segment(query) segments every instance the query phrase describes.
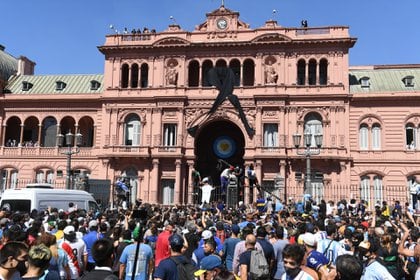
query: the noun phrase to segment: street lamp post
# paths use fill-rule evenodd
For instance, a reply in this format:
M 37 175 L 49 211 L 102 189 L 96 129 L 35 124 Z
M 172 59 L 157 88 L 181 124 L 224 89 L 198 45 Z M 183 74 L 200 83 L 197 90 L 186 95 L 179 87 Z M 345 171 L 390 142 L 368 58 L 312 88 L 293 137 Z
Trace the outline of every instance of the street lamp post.
M 300 134 L 293 134 L 293 141 L 294 145 L 297 150 L 297 155 L 302 155 L 306 157 L 306 171 L 304 191 L 305 194 L 311 194 L 311 164 L 310 160 L 312 155 L 320 155 L 320 149 L 322 145 L 322 141 L 323 135 L 319 134 L 314 135 L 316 147 L 311 147 L 312 137 L 312 133 L 306 133 L 302 136 L 304 136 L 304 144 L 305 148 L 303 151 L 299 151 L 301 136 Z
M 82 134 L 78 133 L 75 135 L 70 132 L 68 132 L 65 136 L 61 133 L 57 135 L 57 143 L 59 147 L 61 147 L 65 144 L 68 149 L 60 153 L 66 156 L 67 160 L 66 171 L 66 189 L 72 189 L 71 176 L 71 156 L 80 152 L 80 150 L 79 146 L 81 145 L 82 141 Z M 64 142 L 64 137 L 65 139 L 65 143 Z

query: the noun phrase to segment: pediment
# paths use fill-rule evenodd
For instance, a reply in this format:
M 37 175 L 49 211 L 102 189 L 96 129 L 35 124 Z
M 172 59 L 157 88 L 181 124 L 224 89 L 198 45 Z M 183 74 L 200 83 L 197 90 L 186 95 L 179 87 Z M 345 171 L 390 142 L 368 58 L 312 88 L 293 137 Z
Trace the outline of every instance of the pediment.
M 284 35 L 276 33 L 270 33 L 268 34 L 263 34 L 259 36 L 258 36 L 251 41 L 254 43 L 267 43 L 274 42 L 272 43 L 279 42 L 291 42 L 292 40 L 292 39 Z
M 157 41 L 152 45 L 155 46 L 185 46 L 190 45 L 190 42 L 187 40 L 182 38 L 176 37 L 167 37 Z

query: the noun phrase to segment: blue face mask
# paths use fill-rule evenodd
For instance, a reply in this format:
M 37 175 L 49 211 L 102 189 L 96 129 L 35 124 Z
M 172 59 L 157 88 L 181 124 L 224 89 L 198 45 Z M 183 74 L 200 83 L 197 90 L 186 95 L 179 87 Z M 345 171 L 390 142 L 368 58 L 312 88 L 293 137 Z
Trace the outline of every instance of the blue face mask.
M 298 265 L 297 267 L 293 268 L 291 268 L 285 267 L 285 271 L 287 276 L 287 279 L 293 279 L 300 273 L 301 269 Z

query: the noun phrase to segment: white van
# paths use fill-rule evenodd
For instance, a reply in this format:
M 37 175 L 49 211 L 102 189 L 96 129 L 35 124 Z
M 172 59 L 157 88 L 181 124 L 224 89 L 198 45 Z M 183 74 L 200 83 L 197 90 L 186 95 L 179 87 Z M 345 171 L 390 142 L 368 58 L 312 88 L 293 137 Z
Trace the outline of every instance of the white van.
M 79 190 L 51 189 L 46 188 L 28 188 L 24 189 L 8 189 L 4 191 L 0 201 L 0 209 L 6 208 L 8 210 L 13 212 L 18 211 L 29 212 L 34 209 L 41 210 L 49 209 L 48 207 L 66 210 L 69 208 L 69 203 L 72 202 L 76 205 L 78 209 L 92 210 L 97 211 L 99 208 L 93 196 L 87 192 Z

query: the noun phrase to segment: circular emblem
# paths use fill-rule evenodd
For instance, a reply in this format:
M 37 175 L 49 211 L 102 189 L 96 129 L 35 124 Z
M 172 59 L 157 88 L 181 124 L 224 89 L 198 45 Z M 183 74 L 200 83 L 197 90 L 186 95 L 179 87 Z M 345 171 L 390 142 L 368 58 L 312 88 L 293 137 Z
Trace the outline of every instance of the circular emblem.
M 217 157 L 222 158 L 228 158 L 232 156 L 235 152 L 236 151 L 236 147 L 235 143 L 233 139 L 227 136 L 221 136 L 217 138 L 216 139 L 213 144 L 213 150 Z
M 227 27 L 227 20 L 223 18 L 219 19 L 217 21 L 217 27 L 222 30 L 226 29 Z

